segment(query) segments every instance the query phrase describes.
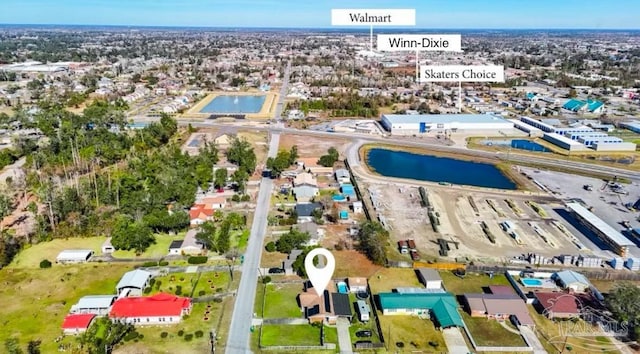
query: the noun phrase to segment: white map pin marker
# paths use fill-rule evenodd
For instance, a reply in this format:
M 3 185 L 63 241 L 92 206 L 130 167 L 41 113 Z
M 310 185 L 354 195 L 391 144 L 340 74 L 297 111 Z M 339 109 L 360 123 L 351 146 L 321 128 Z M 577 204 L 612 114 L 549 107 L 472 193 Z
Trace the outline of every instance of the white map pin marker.
M 305 268 L 307 275 L 315 290 L 318 296 L 322 296 L 327 286 L 331 280 L 335 269 L 335 260 L 332 254 L 329 250 L 322 248 L 315 248 L 308 253 L 305 258 Z M 324 257 L 326 261 L 324 268 L 317 268 L 314 264 L 314 258 L 319 255 Z

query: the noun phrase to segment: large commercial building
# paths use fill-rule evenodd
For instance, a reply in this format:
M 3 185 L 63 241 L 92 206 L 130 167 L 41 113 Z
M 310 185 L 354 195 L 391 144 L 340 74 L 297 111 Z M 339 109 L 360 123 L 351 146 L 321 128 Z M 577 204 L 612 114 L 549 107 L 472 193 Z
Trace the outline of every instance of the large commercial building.
M 432 132 L 442 132 L 446 131 L 455 132 L 459 130 L 490 130 L 496 132 L 500 130 L 510 130 L 514 128 L 513 123 L 498 116 L 487 114 L 437 114 L 409 115 L 388 114 L 382 116 L 382 126 L 393 135 L 407 135 L 422 134 Z
M 568 203 L 567 206 L 577 220 L 588 228 L 599 238 L 609 246 L 610 246 L 613 251 L 623 257 L 627 254 L 629 247 L 635 246 L 634 243 L 612 227 L 592 213 L 579 203 Z

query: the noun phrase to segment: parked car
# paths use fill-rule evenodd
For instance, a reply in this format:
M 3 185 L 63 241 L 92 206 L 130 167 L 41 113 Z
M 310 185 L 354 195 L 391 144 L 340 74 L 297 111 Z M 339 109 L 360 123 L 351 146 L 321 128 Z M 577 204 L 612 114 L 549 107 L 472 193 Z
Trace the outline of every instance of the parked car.
M 420 256 L 418 252 L 414 250 L 411 250 L 410 253 L 412 260 L 416 261 L 420 259 Z
M 356 336 L 360 338 L 367 337 L 371 337 L 372 335 L 372 331 L 368 330 L 360 330 L 355 333 Z
M 273 267 L 275 268 L 269 268 L 268 273 L 271 274 L 281 274 L 285 272 L 284 269 L 280 268 Z

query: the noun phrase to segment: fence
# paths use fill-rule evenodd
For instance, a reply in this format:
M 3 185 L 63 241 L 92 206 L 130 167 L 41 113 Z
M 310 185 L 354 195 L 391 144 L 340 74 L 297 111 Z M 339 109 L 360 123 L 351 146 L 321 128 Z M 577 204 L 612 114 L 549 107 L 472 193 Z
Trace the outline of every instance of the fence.
M 312 346 L 261 346 L 260 348 L 265 351 L 286 351 L 301 352 L 323 350 L 335 350 L 337 344 L 333 343 L 328 343 L 324 345 Z
M 347 158 L 344 161 L 345 166 L 350 174 L 350 179 L 357 197 L 362 203 L 364 212 L 367 220 L 374 220 L 371 215 L 371 211 L 373 210 L 370 199 L 364 198 L 362 193 L 356 180 L 354 173 L 349 164 Z
M 384 340 L 383 333 L 379 320 L 377 313 L 378 313 L 376 302 L 373 294 L 371 290 L 369 285 L 367 283 L 367 292 L 372 295 L 370 295 L 371 313 L 374 314 L 375 322 L 379 337 L 381 343 L 382 343 L 386 342 Z
M 467 269 L 467 265 L 459 263 L 447 263 L 437 262 L 433 263 L 421 262 L 413 262 L 413 268 L 429 268 L 441 270 L 448 270 Z
M 602 280 L 627 280 L 640 281 L 640 272 L 633 272 L 626 270 L 602 269 L 592 269 L 576 267 L 569 267 L 561 269 L 559 268 L 536 268 L 537 271 L 554 272 L 558 272 L 564 270 L 573 270 L 582 274 L 589 279 Z M 495 272 L 518 271 L 532 271 L 531 268 L 511 266 L 495 266 L 473 265 L 467 265 L 466 269 L 471 272 L 483 272 L 490 271 Z

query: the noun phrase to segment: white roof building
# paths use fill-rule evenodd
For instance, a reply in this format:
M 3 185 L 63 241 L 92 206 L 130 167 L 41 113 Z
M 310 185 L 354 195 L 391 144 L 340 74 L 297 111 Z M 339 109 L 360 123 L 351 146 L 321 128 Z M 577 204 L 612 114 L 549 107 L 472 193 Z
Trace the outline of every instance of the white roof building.
M 95 252 L 93 250 L 79 249 L 75 249 L 73 250 L 64 250 L 57 255 L 56 262 L 59 263 L 76 263 L 87 262 Z

